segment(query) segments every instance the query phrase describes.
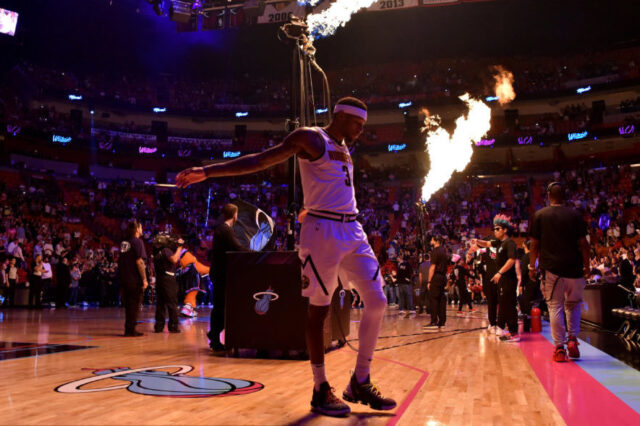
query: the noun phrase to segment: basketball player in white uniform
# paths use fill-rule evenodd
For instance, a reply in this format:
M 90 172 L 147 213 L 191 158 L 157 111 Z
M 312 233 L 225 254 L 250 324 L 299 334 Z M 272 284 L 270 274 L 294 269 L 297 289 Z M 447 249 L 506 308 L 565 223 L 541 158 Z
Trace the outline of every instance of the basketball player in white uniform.
M 236 176 L 261 171 L 284 161 L 294 155 L 298 156 L 304 197 L 304 208 L 299 218 L 302 224 L 299 255 L 302 262 L 302 279 L 303 295 L 309 298 L 306 339 L 314 378 L 314 389 L 311 403 L 312 411 L 331 416 L 344 416 L 350 412 L 349 406 L 335 396 L 325 376 L 324 361 L 323 326 L 332 296 L 338 285 L 338 279 L 355 287 L 365 303 L 359 331 L 359 349 L 354 373 L 343 395 L 343 399 L 368 405 L 375 409 L 388 410 L 395 408 L 396 402 L 390 398 L 385 398 L 371 382 L 369 371 L 386 305 L 379 265 L 360 223 L 356 221 L 357 209 L 353 184 L 353 165 L 347 144 L 353 143 L 360 136 L 367 118 L 367 106 L 356 98 L 343 98 L 336 103 L 333 121 L 325 128 L 302 128 L 293 132 L 280 144 L 261 153 L 247 155 L 230 161 L 184 170 L 176 178 L 177 185 L 182 188 L 212 177 Z

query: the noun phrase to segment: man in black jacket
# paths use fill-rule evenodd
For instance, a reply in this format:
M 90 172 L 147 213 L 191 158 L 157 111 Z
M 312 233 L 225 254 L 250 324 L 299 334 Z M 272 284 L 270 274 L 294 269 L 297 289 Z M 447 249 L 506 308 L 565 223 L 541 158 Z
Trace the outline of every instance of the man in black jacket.
M 224 346 L 220 340 L 220 334 L 224 328 L 225 312 L 226 279 L 227 269 L 226 253 L 230 251 L 242 251 L 247 250 L 240 243 L 234 234 L 233 229 L 238 217 L 238 207 L 233 204 L 226 204 L 223 208 L 223 221 L 214 227 L 213 243 L 210 260 L 213 282 L 213 302 L 214 306 L 211 312 L 209 337 L 211 350 L 218 351 L 224 350 Z

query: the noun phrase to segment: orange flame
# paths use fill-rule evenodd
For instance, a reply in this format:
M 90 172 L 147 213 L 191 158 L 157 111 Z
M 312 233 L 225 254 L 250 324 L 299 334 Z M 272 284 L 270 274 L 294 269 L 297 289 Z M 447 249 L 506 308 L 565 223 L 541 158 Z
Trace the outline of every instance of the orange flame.
M 494 89 L 500 105 L 505 105 L 515 100 L 516 94 L 513 88 L 514 77 L 512 73 L 501 66 L 500 65 L 492 67 L 495 73 L 494 78 L 495 82 Z

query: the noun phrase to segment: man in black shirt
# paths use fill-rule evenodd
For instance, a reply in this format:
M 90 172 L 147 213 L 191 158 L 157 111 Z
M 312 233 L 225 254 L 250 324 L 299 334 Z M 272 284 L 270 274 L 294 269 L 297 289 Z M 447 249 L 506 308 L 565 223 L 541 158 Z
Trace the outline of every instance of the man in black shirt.
M 485 241 L 479 240 L 475 243 L 481 247 L 494 247 L 498 248 L 496 262 L 498 269 L 495 275 L 491 278 L 491 282 L 498 285 L 498 300 L 499 306 L 497 323 L 499 327 L 508 326 L 508 331 L 502 332 L 501 340 L 508 342 L 517 342 L 521 339 L 518 334 L 517 301 L 517 277 L 516 270 L 517 248 L 515 242 L 508 236 L 514 229 L 509 217 L 499 214 L 494 219 L 494 235 L 497 240 L 491 241 Z
M 141 239 L 139 238 L 142 234 L 142 225 L 133 219 L 127 224 L 126 237 L 120 247 L 120 255 L 118 261 L 118 268 L 122 295 L 122 299 L 125 309 L 125 331 L 124 335 L 130 337 L 141 336 L 144 334 L 135 330 L 138 313 L 142 300 L 143 291 L 147 288 L 148 284 L 146 273 L 146 266 L 147 257 L 145 248 Z
M 533 279 L 537 273 L 535 263 L 539 256 L 539 267 L 544 271 L 543 280 L 543 291 L 549 310 L 552 335 L 556 347 L 553 359 L 557 362 L 568 362 L 567 352 L 564 347 L 566 343 L 569 357 L 576 358 L 580 356 L 577 339 L 580 327 L 582 294 L 586 283 L 584 276 L 589 273 L 589 245 L 587 239 L 587 226 L 581 214 L 575 210 L 564 205 L 564 190 L 560 183 L 554 182 L 547 187 L 549 206 L 537 211 L 534 215 L 531 228 L 531 248 L 529 270 L 530 277 Z M 567 340 L 565 325 L 565 310 L 568 314 L 567 321 L 569 336 Z
M 446 322 L 446 305 L 445 288 L 447 281 L 446 275 L 449 258 L 443 245 L 444 241 L 441 237 L 437 236 L 432 238 L 431 244 L 434 247 L 431 253 L 431 264 L 429 270 L 429 274 L 427 287 L 429 292 L 431 316 L 431 323 L 422 327 L 427 330 L 442 330 Z
M 210 260 L 213 280 L 213 292 L 214 306 L 211 312 L 209 337 L 211 349 L 215 351 L 221 351 L 225 349 L 220 340 L 220 334 L 224 328 L 225 311 L 226 277 L 227 266 L 226 253 L 230 251 L 242 251 L 247 250 L 240 243 L 236 237 L 232 229 L 237 220 L 238 214 L 238 207 L 233 204 L 226 204 L 223 208 L 223 221 L 214 227 L 213 243 Z
M 165 311 L 167 311 L 169 319 L 168 326 L 169 333 L 179 333 L 178 322 L 178 284 L 175 276 L 178 262 L 182 253 L 184 242 L 182 239 L 178 239 L 174 244 L 170 235 L 166 234 L 158 234 L 154 240 L 154 266 L 156 277 L 156 309 L 154 330 L 157 334 L 163 332 L 165 323 Z M 174 246 L 169 249 L 169 245 Z M 176 246 L 175 250 L 171 249 Z
M 400 300 L 399 305 L 399 309 L 400 313 L 406 313 L 406 317 L 409 317 L 414 309 L 412 298 L 412 287 L 413 269 L 409 262 L 406 260 L 402 254 L 398 258 L 398 266 L 397 279 L 399 290 L 399 296 Z

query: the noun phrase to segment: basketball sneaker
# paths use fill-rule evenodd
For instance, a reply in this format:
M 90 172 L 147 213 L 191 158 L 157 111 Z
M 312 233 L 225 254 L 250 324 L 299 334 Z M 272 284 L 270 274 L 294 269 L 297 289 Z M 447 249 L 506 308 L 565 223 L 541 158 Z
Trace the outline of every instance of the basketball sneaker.
M 311 404 L 311 411 L 328 416 L 347 416 L 350 412 L 350 407 L 334 395 L 333 390 L 327 382 L 323 382 L 320 386 L 320 389 L 316 391 L 314 386 L 314 389 Z
M 197 314 L 191 305 L 192 304 L 187 303 L 181 308 L 180 313 L 181 316 L 190 318 L 196 316 L 197 316 Z
M 579 342 L 578 342 L 576 337 L 574 336 L 569 336 L 568 340 L 567 347 L 568 354 L 570 358 L 580 358 L 580 352 L 578 348 Z
M 390 410 L 396 407 L 396 403 L 393 399 L 383 397 L 377 386 L 370 381 L 370 377 L 369 375 L 364 383 L 358 383 L 355 373 L 351 377 L 349 384 L 343 394 L 343 399 L 353 403 L 360 403 L 364 405 L 369 405 L 372 409 L 381 410 Z
M 569 360 L 565 349 L 564 346 L 557 346 L 555 350 L 553 356 L 553 360 L 556 362 L 568 362 Z
M 520 335 L 518 334 L 512 335 L 509 333 L 505 333 L 504 335 L 500 337 L 500 341 L 511 343 L 519 342 L 520 340 Z

